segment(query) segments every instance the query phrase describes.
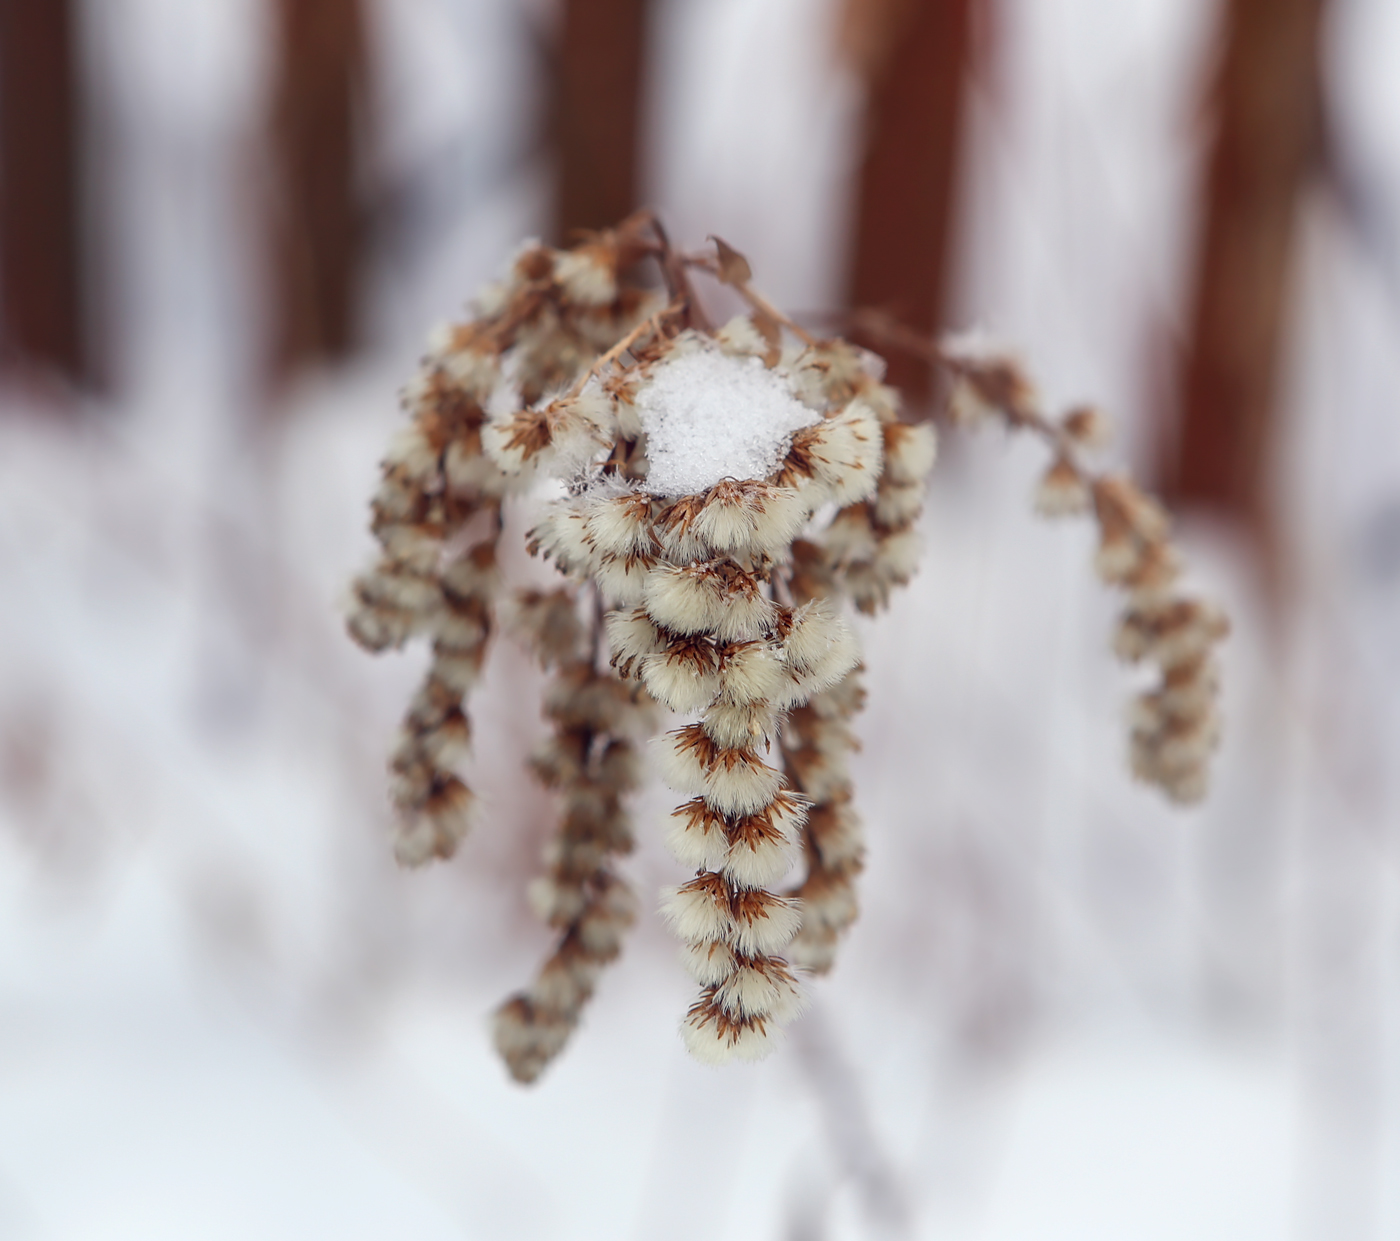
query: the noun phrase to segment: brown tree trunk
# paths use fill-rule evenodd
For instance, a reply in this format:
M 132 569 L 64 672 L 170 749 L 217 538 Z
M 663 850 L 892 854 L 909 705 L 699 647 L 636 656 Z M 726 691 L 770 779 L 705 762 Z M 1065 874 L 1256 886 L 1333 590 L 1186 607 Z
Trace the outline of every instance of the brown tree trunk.
M 1299 197 L 1319 157 L 1320 137 L 1319 41 L 1323 0 L 1230 0 L 1225 15 L 1223 56 L 1214 89 L 1216 130 L 1209 156 L 1192 305 L 1181 379 L 1182 402 L 1177 449 L 1165 488 L 1175 499 L 1211 505 L 1245 523 L 1267 552 L 1271 546 L 1264 485 L 1274 441 L 1274 406 Z
M 79 103 L 75 36 L 71 0 L 0 0 L 0 287 L 3 291 L 3 335 L 7 363 L 26 368 L 52 369 L 74 381 L 87 375 L 83 335 L 80 233 Z
M 305 363 L 345 357 L 355 345 L 365 237 L 365 215 L 360 186 L 361 120 L 365 103 L 366 53 L 363 17 L 358 0 L 276 0 L 278 45 L 272 117 L 275 228 L 276 368 L 281 373 Z
M 969 61 L 973 0 L 848 0 L 843 41 L 868 86 L 864 158 L 861 166 L 848 305 L 884 310 L 927 337 L 941 326 L 951 244 L 951 227 L 966 70 Z M 927 364 L 911 358 L 890 358 L 890 378 L 916 406 L 930 396 L 931 371 Z
M 603 228 L 619 222 L 638 205 L 638 152 L 648 0 L 565 0 L 559 37 L 552 123 L 556 162 L 554 229 L 557 240 L 567 240 L 570 230 Z

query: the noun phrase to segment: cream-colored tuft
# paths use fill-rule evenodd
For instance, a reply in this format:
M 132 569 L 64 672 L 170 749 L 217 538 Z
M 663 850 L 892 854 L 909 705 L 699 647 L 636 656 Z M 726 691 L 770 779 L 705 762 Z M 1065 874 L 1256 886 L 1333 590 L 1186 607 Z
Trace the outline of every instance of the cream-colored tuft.
M 678 938 L 688 943 L 699 944 L 727 940 L 735 928 L 725 896 L 716 876 L 710 876 L 715 883 L 696 881 L 663 892 L 662 914 Z
M 667 836 L 667 843 L 675 857 L 684 865 L 695 870 L 717 870 L 723 865 L 729 850 L 729 845 L 723 829 L 722 819 L 707 810 L 701 802 L 683 805 L 672 814 Z
M 647 581 L 654 564 L 651 560 L 605 554 L 595 557 L 593 564 L 594 578 L 606 601 L 613 607 L 632 607 L 643 602 Z
M 803 998 L 797 983 L 782 962 L 761 959 L 749 965 L 741 965 L 717 987 L 714 1000 L 732 1019 L 768 1018 L 781 1024 L 788 1022 L 801 1010 Z
M 708 774 L 693 745 L 686 744 L 688 730 L 678 730 L 654 739 L 651 743 L 663 781 L 674 790 L 691 795 L 705 794 L 707 788 Z
M 810 512 L 807 502 L 796 489 L 757 482 L 736 483 L 725 481 L 712 488 L 694 523 L 694 533 L 707 547 L 718 553 L 759 555 L 774 557 L 789 545 L 807 522 Z
M 936 433 L 931 423 L 923 423 L 915 425 L 900 423 L 886 423 L 884 427 L 885 479 L 889 484 L 900 485 L 922 484 L 933 467 L 937 453 Z
M 430 444 L 421 427 L 416 422 L 400 428 L 392 437 L 383 459 L 383 466 L 397 468 L 408 478 L 421 485 L 436 478 L 439 466 L 439 452 Z
M 771 742 L 777 732 L 777 717 L 766 701 L 735 703 L 723 699 L 708 707 L 701 722 L 706 734 L 718 745 L 727 749 L 745 746 L 761 747 Z
M 600 554 L 618 557 L 650 557 L 658 550 L 651 530 L 649 497 L 638 492 L 593 499 L 585 509 L 584 526 L 587 537 Z
M 616 422 L 610 398 L 603 392 L 595 390 L 553 401 L 542 408 L 512 411 L 492 417 L 482 429 L 483 450 L 505 474 L 512 475 L 545 473 L 569 478 L 611 444 Z
M 529 532 L 528 539 L 531 550 L 547 559 L 552 560 L 561 571 L 578 576 L 588 575 L 592 557 L 592 550 L 586 532 L 584 515 L 575 502 L 565 500 L 551 504 L 537 525 Z
M 868 562 L 874 559 L 878 551 L 879 541 L 870 521 L 870 512 L 866 506 L 860 505 L 841 510 L 821 536 L 821 543 L 833 565 L 842 566 L 856 562 Z
M 615 272 L 606 252 L 600 247 L 586 245 L 557 255 L 554 265 L 554 278 L 570 301 L 580 306 L 591 307 L 605 306 L 617 298 L 617 285 Z
M 687 1049 L 696 1059 L 708 1064 L 721 1065 L 737 1059 L 751 1061 L 762 1059 L 776 1048 L 776 1024 L 760 1019 L 752 1023 L 731 1023 L 718 1009 L 712 1015 L 697 1006 L 690 1011 L 682 1025 L 681 1032 Z
M 381 545 L 388 558 L 416 572 L 430 574 L 436 570 L 442 557 L 443 547 L 443 536 L 441 527 L 425 524 L 407 523 L 379 524 L 377 534 Z
M 710 806 L 724 814 L 748 814 L 767 806 L 781 787 L 781 774 L 745 749 L 722 751 L 722 757 L 706 774 L 702 795 Z
M 912 578 L 917 568 L 922 549 L 922 538 L 915 530 L 907 530 L 892 535 L 883 541 L 876 559 L 876 566 L 890 582 L 897 584 L 905 584 Z
M 464 695 L 470 692 L 479 681 L 483 664 L 484 648 L 479 646 L 475 651 L 463 652 L 448 648 L 435 651 L 430 671 L 432 677 L 441 682 L 456 694 Z
M 682 947 L 682 961 L 687 971 L 696 982 L 703 986 L 717 986 L 733 973 L 736 966 L 736 959 L 733 950 L 726 943 L 713 941 L 705 943 L 687 944 Z
M 560 883 L 551 877 L 537 876 L 527 886 L 527 898 L 532 910 L 541 921 L 558 926 L 566 925 L 577 919 L 583 912 L 587 903 L 586 895 L 577 883 Z
M 725 597 L 719 609 L 719 615 L 712 628 L 718 638 L 726 642 L 745 641 L 756 639 L 772 627 L 776 612 L 774 604 L 755 589 L 730 594 Z
M 921 512 L 925 496 L 924 483 L 915 483 L 904 485 L 894 485 L 887 482 L 882 482 L 875 498 L 874 513 L 876 520 L 887 528 L 901 527 L 915 520 Z
M 643 597 L 647 611 L 654 622 L 679 634 L 714 633 L 723 620 L 729 601 L 725 598 L 722 581 L 716 576 L 698 567 L 683 568 L 661 565 L 652 570 L 646 581 Z
M 693 661 L 668 652 L 646 655 L 640 662 L 640 675 L 651 695 L 669 709 L 680 714 L 688 714 L 702 710 L 710 704 L 718 691 L 719 683 L 717 674 L 713 670 L 701 668 Z
M 453 493 L 470 495 L 474 493 L 495 497 L 506 494 L 515 484 L 491 459 L 455 440 L 447 446 L 444 456 L 444 472 L 449 488 Z
M 882 436 L 880 424 L 873 410 L 857 398 L 835 415 L 818 424 L 813 430 L 821 433 L 812 440 L 809 448 L 816 470 L 816 477 L 824 485 L 828 498 L 843 507 L 869 498 L 878 486 L 882 463 Z
M 716 332 L 716 340 L 722 352 L 731 356 L 765 357 L 770 349 L 769 345 L 749 315 L 743 314 L 733 318 Z
M 469 348 L 456 347 L 453 343 L 439 355 L 439 364 L 452 381 L 469 397 L 479 403 L 485 403 L 500 381 L 499 360 L 493 352 Z
M 799 902 L 759 890 L 744 893 L 735 901 L 728 940 L 739 953 L 747 956 L 774 955 L 780 952 L 796 933 L 802 921 L 802 908 Z
M 783 690 L 774 696 L 775 705 L 783 710 L 804 702 L 814 695 L 836 684 L 859 662 L 859 646 L 854 632 L 827 600 L 817 600 L 800 609 L 784 645 L 791 675 Z
M 750 889 L 772 887 L 786 876 L 794 860 L 794 853 L 790 843 L 776 831 L 769 835 L 750 834 L 747 838 L 736 840 L 730 848 L 724 863 L 723 871 L 737 886 Z
M 612 663 L 622 676 L 629 676 L 640 659 L 665 648 L 665 639 L 641 607 L 632 609 L 613 611 L 608 614 L 605 622 Z
M 767 702 L 780 692 L 786 684 L 787 678 L 781 653 L 766 642 L 750 641 L 728 649 L 723 658 L 720 671 L 721 692 L 726 702 L 741 705 Z

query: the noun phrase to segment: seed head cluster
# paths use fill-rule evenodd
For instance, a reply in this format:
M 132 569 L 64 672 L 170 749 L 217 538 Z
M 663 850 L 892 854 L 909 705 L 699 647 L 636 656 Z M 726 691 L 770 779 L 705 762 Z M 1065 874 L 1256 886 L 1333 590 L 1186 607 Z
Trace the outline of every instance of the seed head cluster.
M 666 828 L 667 844 L 692 877 L 665 892 L 661 905 L 698 991 L 680 1026 L 694 1056 L 712 1063 L 765 1056 L 802 1004 L 801 974 L 826 972 L 855 916 L 864 842 L 848 765 L 863 698 L 859 649 L 845 607 L 873 615 L 916 570 L 924 486 L 937 450 L 932 425 L 905 423 L 878 356 L 840 339 L 816 340 L 751 289 L 748 262 L 721 241 L 712 256 L 674 251 L 656 219 L 644 213 L 565 251 L 527 245 L 504 282 L 482 296 L 474 321 L 442 331 L 403 400 L 411 420 L 390 445 L 371 507 L 379 560 L 352 584 L 348 629 L 372 652 L 426 638 L 433 656 L 389 760 L 399 860 L 409 866 L 452 855 L 470 824 L 475 799 L 460 775 L 471 737 L 465 703 L 498 627 L 520 639 L 552 677 L 542 706 L 552 732 L 529 760 L 535 777 L 558 796 L 559 823 L 529 898 L 558 939 L 533 982 L 496 1010 L 494 1042 L 514 1078 L 533 1082 L 564 1046 L 638 910 L 617 863 L 635 841 L 625 799 L 642 781 L 646 737 L 652 764 L 681 799 Z M 1047 514 L 1093 510 L 1101 528 L 1100 573 L 1130 594 L 1117 649 L 1161 669 L 1161 685 L 1137 703 L 1133 766 L 1182 801 L 1198 795 L 1215 730 L 1213 646 L 1224 626 L 1214 611 L 1174 593 L 1176 559 L 1161 510 L 1124 480 L 1090 474 L 1077 456 L 1100 431 L 1086 410 L 1053 424 L 1036 411 L 1027 381 L 1006 360 L 946 352 L 955 412 L 964 419 L 994 413 L 1044 433 L 1057 451 L 1037 501 Z M 562 574 L 556 590 L 508 590 L 497 567 L 504 506 L 538 504 L 541 493 L 556 495 L 533 513 L 526 546 Z M 690 284 L 697 271 L 730 285 L 750 311 L 714 330 Z M 655 737 L 661 708 L 679 718 Z

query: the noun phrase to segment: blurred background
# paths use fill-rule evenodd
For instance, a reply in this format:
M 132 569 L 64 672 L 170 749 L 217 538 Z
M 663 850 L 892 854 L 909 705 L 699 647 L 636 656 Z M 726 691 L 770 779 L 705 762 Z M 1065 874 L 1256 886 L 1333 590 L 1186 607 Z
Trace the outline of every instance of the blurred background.
M 1365 0 L 4 0 L 0 19 L 0 1238 L 45 1238 L 949 1238 L 958 1241 L 1400 1238 L 1400 5 Z M 549 800 L 521 777 L 518 758 L 544 729 L 529 703 L 539 675 L 502 642 L 479 701 L 474 780 L 490 811 L 454 862 L 413 874 L 392 865 L 382 760 L 423 653 L 368 659 L 342 635 L 342 585 L 371 552 L 366 506 L 397 402 L 432 323 L 454 316 L 524 238 L 607 224 L 645 203 L 689 246 L 716 232 L 750 255 L 760 288 L 798 315 L 880 306 L 923 328 L 979 326 L 1021 352 L 1053 408 L 1089 399 L 1116 417 L 1115 454 L 1175 504 L 1198 583 L 1230 607 L 1225 740 L 1206 807 L 1178 812 L 1126 776 L 1123 709 L 1134 680 L 1107 654 L 1115 604 L 1091 576 L 1092 532 L 1030 518 L 1038 447 L 949 433 L 932 482 L 922 574 L 866 632 L 871 691 L 856 776 L 870 841 L 861 920 L 781 1055 L 716 1073 L 686 1059 L 675 1028 L 690 991 L 650 895 L 679 872 L 658 841 L 665 791 L 642 797 L 632 876 L 645 913 L 565 1056 L 533 1091 L 510 1085 L 489 1047 L 486 1017 L 550 943 L 522 895 L 552 824 Z M 898 369 L 915 411 L 932 399 L 927 374 Z

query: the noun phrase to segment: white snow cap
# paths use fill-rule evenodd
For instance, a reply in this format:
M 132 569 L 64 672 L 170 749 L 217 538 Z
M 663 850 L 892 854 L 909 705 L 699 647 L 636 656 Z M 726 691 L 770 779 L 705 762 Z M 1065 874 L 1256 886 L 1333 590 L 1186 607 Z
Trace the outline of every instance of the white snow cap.
M 700 348 L 679 353 L 659 363 L 635 400 L 647 439 L 649 474 L 642 485 L 652 494 L 668 497 L 701 493 L 727 477 L 737 480 L 763 480 L 775 471 L 786 454 L 795 431 L 820 421 L 821 415 L 796 399 L 785 377 L 766 368 L 760 358 L 728 356 L 708 340 Z

